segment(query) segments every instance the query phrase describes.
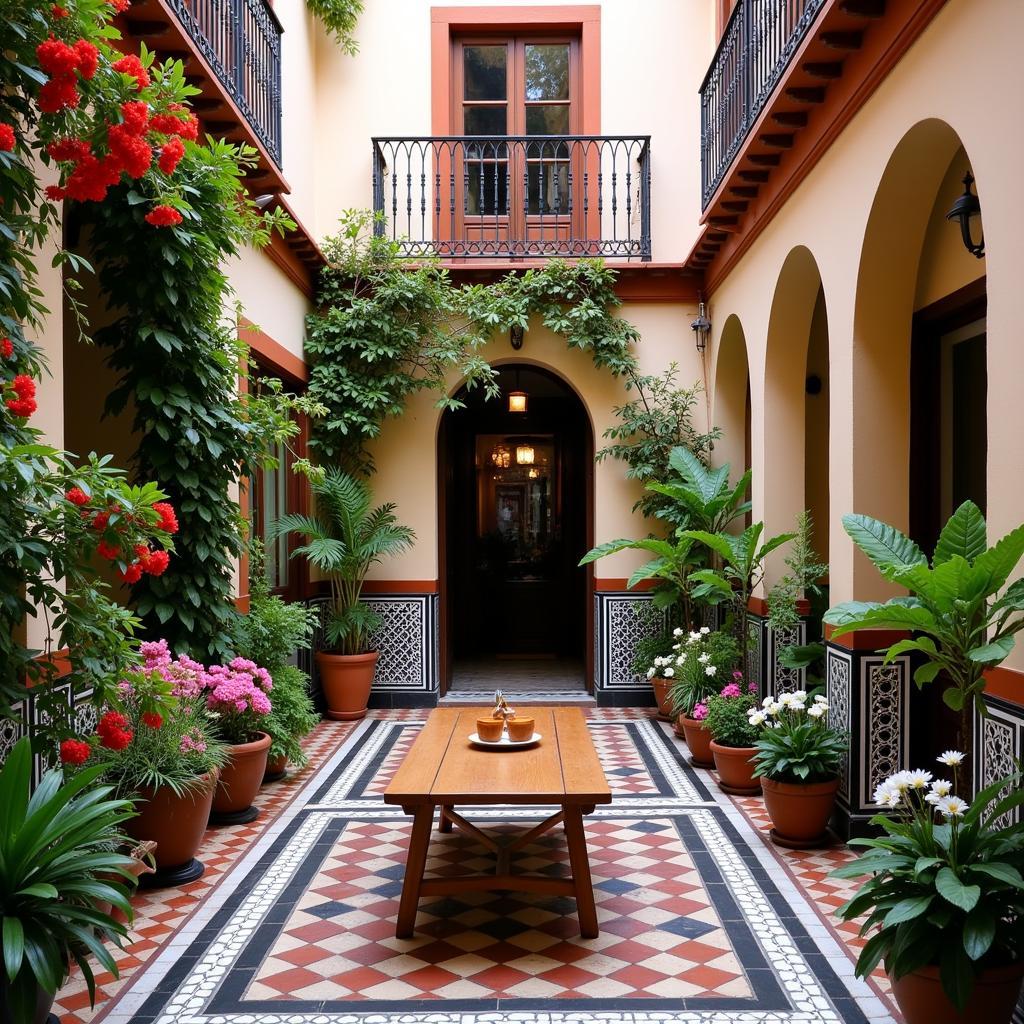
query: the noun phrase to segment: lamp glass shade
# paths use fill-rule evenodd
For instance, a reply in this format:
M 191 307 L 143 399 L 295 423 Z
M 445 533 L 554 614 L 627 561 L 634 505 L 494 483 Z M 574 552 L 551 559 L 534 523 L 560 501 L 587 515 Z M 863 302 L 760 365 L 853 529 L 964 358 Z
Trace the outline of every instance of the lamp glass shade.
M 535 458 L 535 451 L 532 445 L 520 445 L 516 447 L 516 461 L 517 465 L 533 465 Z
M 493 465 L 499 469 L 508 469 L 511 463 L 511 454 L 509 449 L 503 445 L 498 445 L 491 451 L 490 458 Z
M 511 413 L 527 413 L 527 393 L 520 391 L 511 391 L 508 395 L 508 411 Z

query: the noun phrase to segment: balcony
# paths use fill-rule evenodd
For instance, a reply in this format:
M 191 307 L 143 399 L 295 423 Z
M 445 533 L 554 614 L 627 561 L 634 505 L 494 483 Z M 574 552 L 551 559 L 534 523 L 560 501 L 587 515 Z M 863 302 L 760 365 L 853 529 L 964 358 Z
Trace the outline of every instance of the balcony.
M 373 139 L 373 200 L 378 233 L 395 240 L 403 257 L 435 256 L 455 260 L 526 260 L 556 257 L 601 257 L 648 262 L 651 257 L 650 216 L 650 136 L 461 136 Z

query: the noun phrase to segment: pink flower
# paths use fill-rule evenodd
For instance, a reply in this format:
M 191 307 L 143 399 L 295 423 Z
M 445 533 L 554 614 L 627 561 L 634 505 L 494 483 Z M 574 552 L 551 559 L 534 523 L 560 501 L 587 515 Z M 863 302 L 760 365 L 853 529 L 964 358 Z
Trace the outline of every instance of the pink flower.
M 708 710 L 707 705 L 703 701 L 694 706 L 692 713 L 692 718 L 697 721 L 702 721 L 707 718 Z
M 756 694 L 760 691 L 758 685 L 755 681 L 751 681 L 748 685 L 748 693 L 752 694 Z
M 737 697 L 741 696 L 741 691 L 739 686 L 735 683 L 731 683 L 726 685 L 721 692 L 721 696 L 727 698 Z

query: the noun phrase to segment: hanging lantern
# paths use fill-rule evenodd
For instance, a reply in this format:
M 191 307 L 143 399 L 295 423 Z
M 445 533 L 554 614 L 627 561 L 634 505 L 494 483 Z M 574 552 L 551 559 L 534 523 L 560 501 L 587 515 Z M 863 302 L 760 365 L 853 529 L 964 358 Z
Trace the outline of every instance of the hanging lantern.
M 507 469 L 511 464 L 511 454 L 510 450 L 507 446 L 499 444 L 491 451 L 490 458 L 492 465 L 498 469 Z
M 528 444 L 516 446 L 516 461 L 517 465 L 533 465 L 535 460 L 535 452 L 533 446 Z
M 508 411 L 511 413 L 527 413 L 528 396 L 526 392 L 520 391 L 511 391 L 508 395 Z

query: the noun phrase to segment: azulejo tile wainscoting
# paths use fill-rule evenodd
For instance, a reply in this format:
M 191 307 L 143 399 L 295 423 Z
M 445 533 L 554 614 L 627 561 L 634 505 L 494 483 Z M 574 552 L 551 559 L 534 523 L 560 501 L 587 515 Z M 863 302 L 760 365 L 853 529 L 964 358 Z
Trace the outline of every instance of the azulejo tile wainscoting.
M 414 939 L 397 940 L 394 932 L 409 820 L 379 798 L 421 725 L 422 713 L 381 711 L 352 729 L 282 814 L 278 815 L 146 968 L 136 971 L 104 1019 L 112 1024 L 475 1024 L 510 1020 L 527 1024 L 611 1021 L 718 1024 L 882 1024 L 893 1021 L 891 1008 L 878 986 L 855 980 L 849 947 L 801 888 L 807 881 L 771 848 L 737 803 L 716 793 L 707 774 L 690 769 L 669 729 L 641 709 L 591 708 L 590 727 L 616 799 L 586 820 L 601 933 L 596 941 L 579 938 L 573 901 L 526 894 L 488 893 L 421 901 Z M 488 867 L 484 849 L 458 833 L 433 836 L 427 873 L 452 874 Z M 550 835 L 521 850 L 517 868 L 557 877 L 567 869 L 562 838 Z M 501 831 L 543 818 L 541 808 L 474 809 L 471 817 L 484 828 Z M 850 855 L 837 849 L 837 863 Z

